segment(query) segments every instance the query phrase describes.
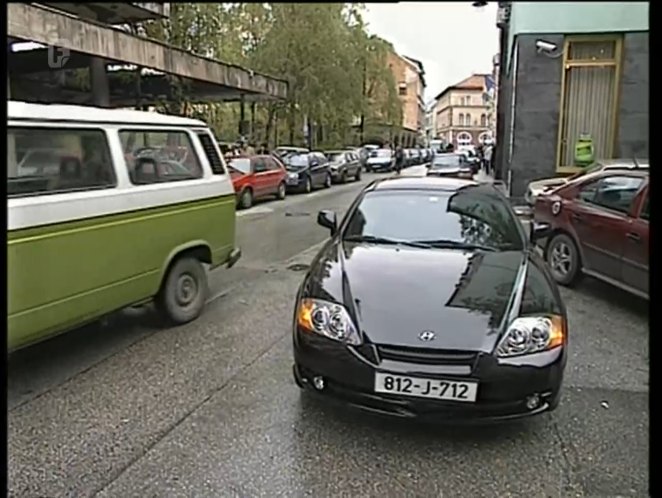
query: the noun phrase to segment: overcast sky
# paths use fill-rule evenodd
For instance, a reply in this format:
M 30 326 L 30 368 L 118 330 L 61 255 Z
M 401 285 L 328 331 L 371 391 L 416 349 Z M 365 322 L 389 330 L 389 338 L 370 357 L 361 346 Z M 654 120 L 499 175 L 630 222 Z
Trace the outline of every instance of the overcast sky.
M 377 35 L 391 42 L 399 54 L 409 56 L 421 61 L 424 66 L 427 86 L 425 96 L 426 102 L 432 99 L 446 87 L 459 82 L 474 73 L 492 73 L 492 57 L 498 53 L 498 30 L 496 26 L 496 16 L 497 2 L 489 2 L 487 6 L 480 8 L 472 7 L 470 0 L 464 2 L 429 2 L 367 3 L 365 17 L 369 32 Z

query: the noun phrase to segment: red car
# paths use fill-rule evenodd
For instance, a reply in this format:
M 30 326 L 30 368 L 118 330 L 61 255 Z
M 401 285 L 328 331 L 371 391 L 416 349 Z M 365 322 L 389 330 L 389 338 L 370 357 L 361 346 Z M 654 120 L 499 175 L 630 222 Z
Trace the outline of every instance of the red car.
M 552 232 L 545 245 L 545 256 L 553 276 L 559 284 L 570 286 L 583 274 L 590 275 L 646 299 L 649 297 L 649 170 L 642 169 L 609 169 L 582 176 L 559 187 L 548 194 L 537 198 L 534 209 L 535 223 L 549 223 Z
M 248 208 L 252 206 L 254 200 L 268 196 L 274 196 L 282 201 L 286 195 L 286 179 L 287 173 L 281 162 L 273 156 L 265 155 L 255 155 L 257 156 L 233 158 L 229 161 L 230 174 L 237 197 L 237 203 L 240 208 Z

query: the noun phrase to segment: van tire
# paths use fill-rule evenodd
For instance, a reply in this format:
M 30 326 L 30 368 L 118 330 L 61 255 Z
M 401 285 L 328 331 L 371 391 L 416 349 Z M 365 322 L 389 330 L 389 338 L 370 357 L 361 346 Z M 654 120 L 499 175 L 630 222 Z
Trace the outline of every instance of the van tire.
M 201 262 L 197 259 L 190 256 L 183 256 L 175 261 L 167 273 L 160 291 L 156 298 L 155 303 L 160 315 L 172 324 L 179 325 L 193 321 L 200 316 L 205 305 L 207 293 L 207 275 Z

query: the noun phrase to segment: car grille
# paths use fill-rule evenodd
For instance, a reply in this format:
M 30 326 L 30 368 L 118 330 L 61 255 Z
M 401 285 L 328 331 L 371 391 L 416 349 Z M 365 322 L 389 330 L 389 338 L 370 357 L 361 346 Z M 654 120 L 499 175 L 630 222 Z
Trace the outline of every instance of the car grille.
M 378 346 L 377 350 L 380 358 L 394 361 L 432 365 L 458 365 L 473 366 L 477 358 L 478 354 L 474 352 L 451 350 L 447 350 L 390 346 Z

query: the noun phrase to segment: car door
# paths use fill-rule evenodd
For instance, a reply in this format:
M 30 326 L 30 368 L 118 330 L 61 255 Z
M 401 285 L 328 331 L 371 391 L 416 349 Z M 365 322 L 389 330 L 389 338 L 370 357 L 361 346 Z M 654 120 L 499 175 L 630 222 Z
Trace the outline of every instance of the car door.
M 643 179 L 620 174 L 612 174 L 587 182 L 580 187 L 576 200 L 569 207 L 568 221 L 581 248 L 583 268 L 620 282 L 622 278 L 621 263 L 624 247 L 625 235 L 629 227 L 629 213 L 636 194 L 643 183 Z
M 326 170 L 327 162 L 326 158 L 323 154 L 311 153 L 311 174 L 314 184 L 318 186 L 323 184 L 325 180 L 326 176 Z
M 348 157 L 349 166 L 348 164 L 349 174 L 354 177 L 357 173 L 360 166 L 359 161 L 357 154 L 353 152 L 350 152 L 345 155 Z
M 251 161 L 254 178 L 254 197 L 261 197 L 269 194 L 269 172 L 265 161 L 263 157 L 254 157 Z
M 649 295 L 649 214 L 650 210 L 649 199 L 650 194 L 647 186 L 640 194 L 638 199 L 635 204 L 630 221 L 629 228 L 625 235 L 622 269 L 623 273 L 622 278 L 624 284 L 646 295 Z
M 277 193 L 279 185 L 283 179 L 283 174 L 282 169 L 274 159 L 270 157 L 266 156 L 263 159 L 265 163 L 267 169 L 265 186 L 266 191 L 265 194 L 272 195 Z

